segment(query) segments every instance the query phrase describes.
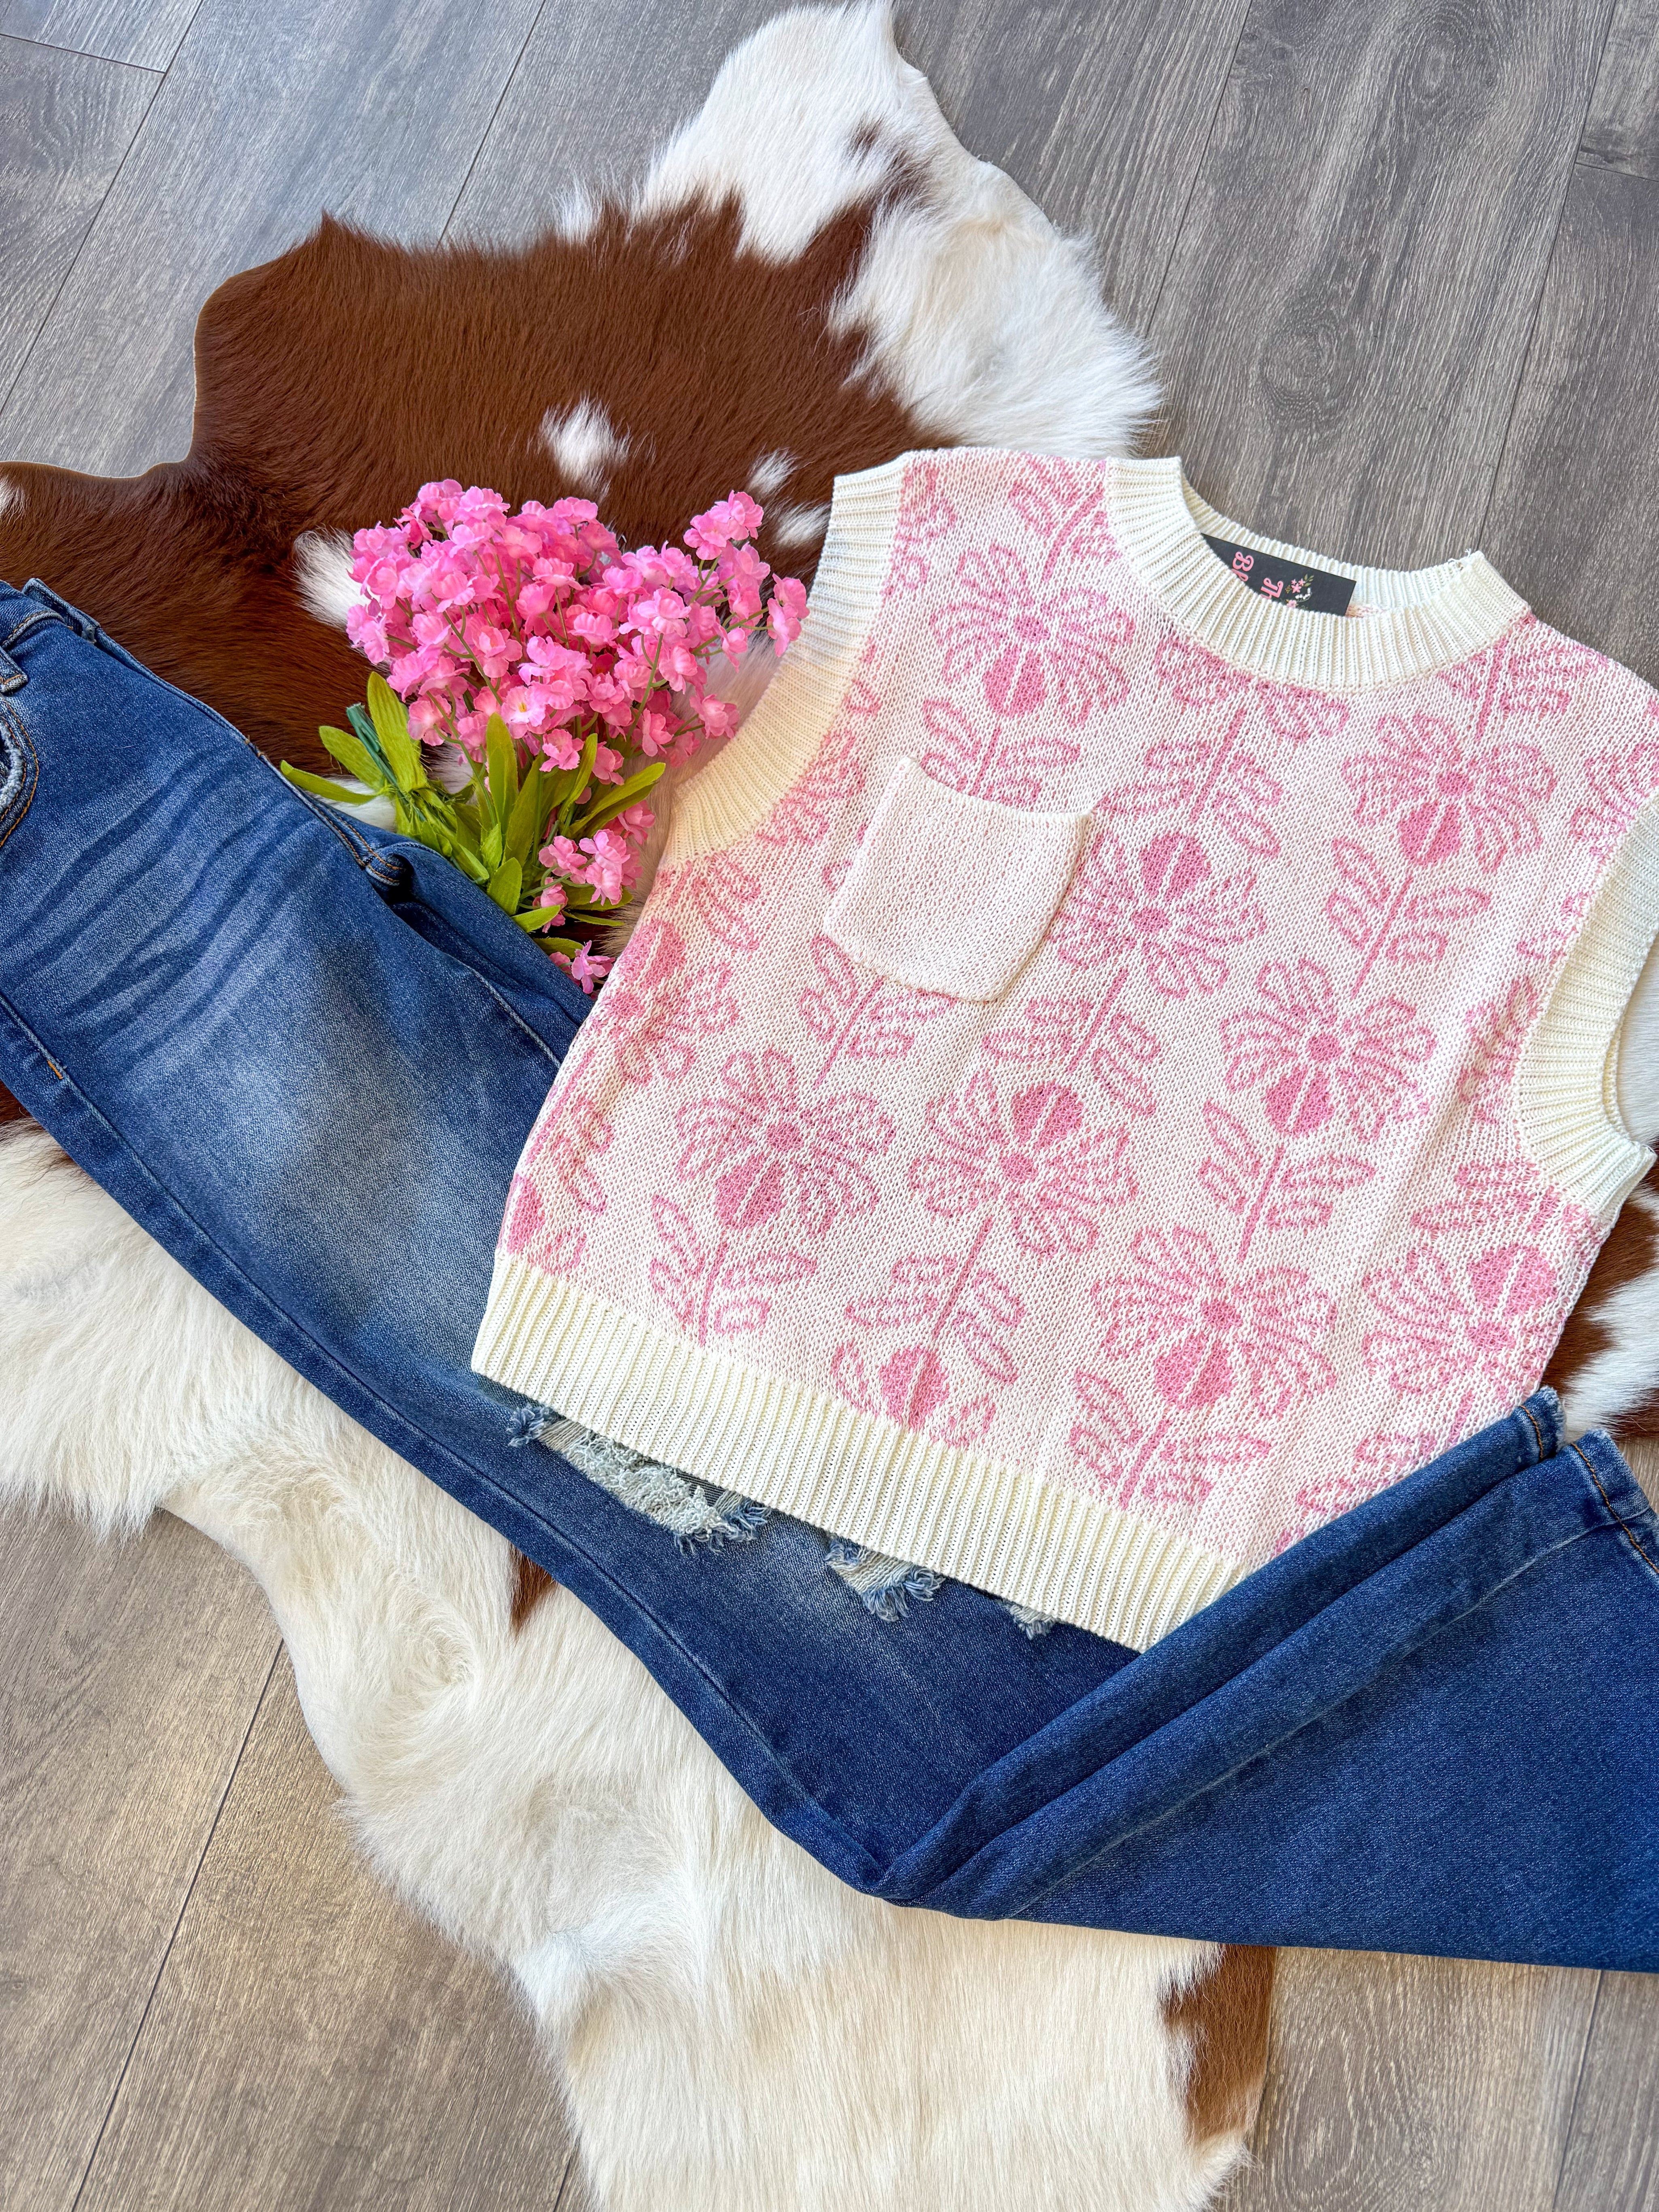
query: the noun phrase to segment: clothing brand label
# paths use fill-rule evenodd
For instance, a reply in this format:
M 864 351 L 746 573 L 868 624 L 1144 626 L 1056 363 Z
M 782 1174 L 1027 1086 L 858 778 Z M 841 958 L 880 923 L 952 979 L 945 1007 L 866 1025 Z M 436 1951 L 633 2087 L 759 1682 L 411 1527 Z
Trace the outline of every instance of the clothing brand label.
M 1206 533 L 1206 543 L 1245 585 L 1266 598 L 1310 611 L 1340 616 L 1346 614 L 1355 587 L 1354 580 L 1304 564 L 1297 564 L 1259 550 L 1245 547 Z

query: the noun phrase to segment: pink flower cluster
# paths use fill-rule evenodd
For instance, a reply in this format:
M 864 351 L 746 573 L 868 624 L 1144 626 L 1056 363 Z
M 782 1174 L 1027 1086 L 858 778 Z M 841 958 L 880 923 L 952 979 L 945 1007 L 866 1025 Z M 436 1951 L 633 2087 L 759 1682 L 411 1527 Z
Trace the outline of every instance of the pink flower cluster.
M 738 490 L 692 520 L 684 544 L 625 550 L 586 499 L 527 503 L 515 514 L 495 491 L 447 480 L 426 484 L 393 524 L 356 532 L 351 574 L 362 596 L 348 617 L 348 635 L 408 706 L 410 732 L 429 746 L 453 739 L 476 764 L 483 759 L 489 717 L 500 714 L 521 756 L 554 772 L 589 768 L 565 819 L 654 758 L 674 764 L 736 726 L 736 707 L 708 692 L 708 664 L 719 653 L 738 659 L 763 625 L 780 652 L 799 634 L 807 596 L 799 580 L 775 577 L 752 545 L 763 509 Z M 581 888 L 585 903 L 617 904 L 635 881 L 653 810 L 638 802 L 588 836 L 555 836 L 538 854 L 550 876 L 538 895 L 552 921 L 563 915 L 570 889 Z
M 763 510 L 742 491 L 716 503 L 684 532 L 694 557 L 672 546 L 623 550 L 591 501 L 573 497 L 510 514 L 498 493 L 449 481 L 427 484 L 394 525 L 356 532 L 351 574 L 363 597 L 348 617 L 348 635 L 410 705 L 411 730 L 430 744 L 452 737 L 476 757 L 491 712 L 560 769 L 578 765 L 582 721 L 595 720 L 615 743 L 601 743 L 594 769 L 601 781 L 619 781 L 623 748 L 676 761 L 731 726 L 735 710 L 705 694 L 707 657 L 717 650 L 738 658 L 763 619 L 780 650 L 798 635 L 806 593 L 796 580 L 778 578 L 764 609 L 761 587 L 770 571 L 748 541 L 760 527 Z

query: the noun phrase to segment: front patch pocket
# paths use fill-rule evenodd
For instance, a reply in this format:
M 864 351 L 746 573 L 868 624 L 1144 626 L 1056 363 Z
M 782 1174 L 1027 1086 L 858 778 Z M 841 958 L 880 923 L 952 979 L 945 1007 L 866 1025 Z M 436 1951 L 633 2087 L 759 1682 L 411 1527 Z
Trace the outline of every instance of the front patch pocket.
M 912 759 L 898 762 L 849 870 L 826 911 L 824 931 L 850 957 L 894 981 L 971 1001 L 990 1001 L 1005 994 L 1040 943 L 1071 883 L 1091 817 L 1087 815 L 1030 812 L 953 792 L 930 779 Z

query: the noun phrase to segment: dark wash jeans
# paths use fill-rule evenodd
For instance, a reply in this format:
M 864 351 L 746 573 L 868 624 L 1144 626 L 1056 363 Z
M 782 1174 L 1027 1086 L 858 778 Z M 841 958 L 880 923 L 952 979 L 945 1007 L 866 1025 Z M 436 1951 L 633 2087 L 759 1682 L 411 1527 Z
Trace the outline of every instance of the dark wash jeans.
M 1234 1941 L 1382 1948 L 1659 1970 L 1659 1526 L 1612 1443 L 1599 1435 L 1564 1448 L 1549 1393 L 1287 1552 L 1143 1656 L 1067 1626 L 1028 1640 L 997 1601 L 958 1584 L 888 1620 L 850 1598 L 816 1532 L 774 1514 L 749 1542 L 690 1551 L 550 1451 L 509 1443 L 514 1401 L 468 1366 L 508 1176 L 586 1003 L 570 982 L 457 871 L 416 845 L 357 826 L 296 793 L 222 720 L 155 678 L 43 588 L 0 589 L 0 1078 L 94 1177 L 218 1299 L 343 1408 L 564 1582 L 639 1656 L 770 1819 L 850 1884 L 902 1905 Z

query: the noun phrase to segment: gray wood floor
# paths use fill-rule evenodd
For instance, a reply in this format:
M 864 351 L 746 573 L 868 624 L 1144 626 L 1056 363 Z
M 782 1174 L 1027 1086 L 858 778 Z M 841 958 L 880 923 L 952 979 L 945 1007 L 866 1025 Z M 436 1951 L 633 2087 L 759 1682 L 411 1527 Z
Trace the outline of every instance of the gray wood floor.
M 1094 236 L 1108 296 L 1157 343 L 1172 395 L 1161 436 L 1216 502 L 1267 530 L 1373 561 L 1422 563 L 1480 543 L 1544 615 L 1659 680 L 1659 599 L 1651 580 L 1659 483 L 1659 0 L 901 0 L 901 36 L 971 149 L 1001 164 L 1061 222 Z M 586 2205 L 544 2063 L 511 1996 L 387 1898 L 351 1859 L 268 1613 L 241 1570 L 170 1519 L 124 1547 L 15 1511 L 0 1520 L 0 2197 L 17 2212 L 225 2207 L 454 2212 Z M 133 471 L 187 446 L 193 316 L 214 283 L 300 236 L 322 209 L 408 236 L 533 231 L 571 181 L 630 172 L 660 129 L 696 108 L 724 52 L 774 8 L 765 0 L 0 0 L 0 456 Z M 1228 2212 L 1622 2212 L 1659 2206 L 1659 1979 L 1308 1953 L 1285 1956 L 1255 2166 L 1229 2194 Z

